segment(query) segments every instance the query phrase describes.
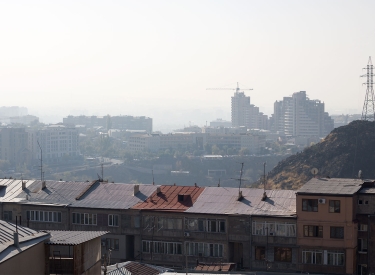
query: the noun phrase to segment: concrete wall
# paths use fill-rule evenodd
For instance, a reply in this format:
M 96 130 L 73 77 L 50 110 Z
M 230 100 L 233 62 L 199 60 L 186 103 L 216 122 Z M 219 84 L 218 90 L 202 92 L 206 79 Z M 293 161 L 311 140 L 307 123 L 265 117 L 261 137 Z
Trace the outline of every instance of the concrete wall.
M 18 275 L 31 274 L 29 275 L 38 274 L 36 275 L 44 274 L 45 270 L 45 251 L 44 242 L 42 242 L 30 248 L 25 251 L 20 253 L 13 257 L 0 264 L 0 274 L 7 274 Z
M 87 271 L 93 268 L 97 263 L 101 261 L 101 250 L 100 245 L 101 247 L 101 242 L 100 237 L 94 239 L 78 245 L 74 246 L 74 274 L 82 274 Z

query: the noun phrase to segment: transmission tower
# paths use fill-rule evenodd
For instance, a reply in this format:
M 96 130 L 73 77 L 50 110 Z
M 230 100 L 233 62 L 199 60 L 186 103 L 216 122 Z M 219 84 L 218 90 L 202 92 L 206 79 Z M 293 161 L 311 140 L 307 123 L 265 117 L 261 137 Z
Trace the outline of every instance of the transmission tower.
M 367 77 L 367 82 L 363 83 L 367 86 L 364 104 L 363 107 L 362 116 L 362 120 L 375 121 L 375 100 L 373 86 L 373 75 L 374 77 L 373 71 L 373 67 L 371 59 L 371 57 L 369 57 L 367 68 L 363 68 L 367 70 L 367 74 L 363 75 L 360 76 L 363 77 Z

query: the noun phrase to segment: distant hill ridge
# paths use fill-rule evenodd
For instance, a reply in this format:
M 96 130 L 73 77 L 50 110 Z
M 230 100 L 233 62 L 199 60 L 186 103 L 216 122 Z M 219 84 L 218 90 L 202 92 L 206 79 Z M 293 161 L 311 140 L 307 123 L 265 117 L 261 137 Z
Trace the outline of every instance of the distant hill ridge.
M 319 171 L 317 177 L 357 178 L 359 170 L 362 170 L 362 174 L 364 178 L 375 178 L 375 122 L 364 121 L 356 120 L 347 125 L 335 129 L 321 142 L 305 149 L 301 152 L 293 155 L 278 163 L 276 167 L 269 172 L 267 184 L 267 188 L 292 189 L 297 189 L 313 177 L 311 169 L 316 167 Z

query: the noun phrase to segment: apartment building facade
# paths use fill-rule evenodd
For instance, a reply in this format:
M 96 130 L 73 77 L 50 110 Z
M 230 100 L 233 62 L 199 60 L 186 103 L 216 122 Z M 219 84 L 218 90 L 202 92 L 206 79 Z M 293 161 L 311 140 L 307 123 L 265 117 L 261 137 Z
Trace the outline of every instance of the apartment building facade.
M 43 159 L 48 162 L 58 162 L 65 157 L 73 158 L 77 158 L 80 154 L 79 145 L 79 133 L 77 129 L 73 127 L 69 127 L 62 125 L 51 125 L 40 129 L 36 129 L 28 130 L 28 147 L 31 153 L 33 159 L 40 159 L 41 155 L 41 148 L 43 153 Z
M 24 128 L 10 128 L 0 128 L 0 159 L 8 161 L 13 165 L 26 164 L 30 162 L 32 156 L 30 151 L 28 147 L 28 135 Z

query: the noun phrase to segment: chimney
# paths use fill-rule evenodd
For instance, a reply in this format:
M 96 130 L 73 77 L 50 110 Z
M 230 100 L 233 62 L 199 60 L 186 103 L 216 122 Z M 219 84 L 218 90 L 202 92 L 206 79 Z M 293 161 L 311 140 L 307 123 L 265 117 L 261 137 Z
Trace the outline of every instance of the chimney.
M 134 187 L 134 191 L 133 196 L 135 196 L 139 191 L 139 184 L 135 184 Z
M 243 198 L 242 191 L 239 191 L 238 199 L 236 200 L 241 201 Z
M 195 183 L 194 186 L 197 187 L 197 183 Z
M 46 181 L 42 181 L 42 189 L 45 189 L 46 187 Z
M 267 195 L 266 192 L 264 192 L 262 197 L 262 201 L 265 201 L 267 199 Z
M 26 182 L 22 180 L 22 190 L 26 189 Z
M 161 189 L 159 185 L 156 190 L 157 194 L 160 194 L 161 193 Z
M 13 236 L 14 234 L 14 246 L 17 248 L 19 248 L 19 236 L 17 232 L 14 232 Z

